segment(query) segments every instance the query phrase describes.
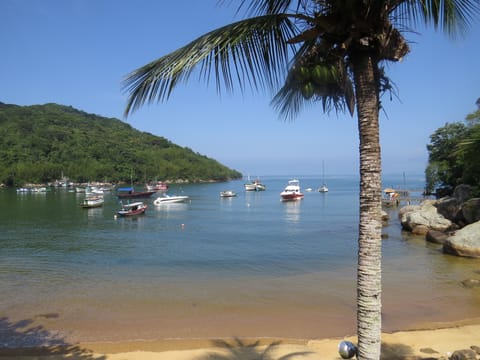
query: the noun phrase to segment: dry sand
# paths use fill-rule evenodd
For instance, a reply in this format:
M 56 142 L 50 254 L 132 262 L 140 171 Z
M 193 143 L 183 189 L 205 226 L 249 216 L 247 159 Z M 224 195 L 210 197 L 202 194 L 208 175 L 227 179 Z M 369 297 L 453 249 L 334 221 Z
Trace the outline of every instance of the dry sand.
M 141 341 L 114 343 L 84 343 L 66 347 L 55 347 L 40 349 L 0 349 L 0 359 L 31 360 L 165 360 L 273 360 L 287 359 L 310 360 L 316 359 L 329 360 L 341 359 L 338 353 L 338 345 L 342 338 L 315 340 L 271 339 L 177 340 L 151 341 Z M 403 359 L 446 359 L 456 350 L 468 349 L 472 346 L 480 347 L 480 320 L 474 322 L 454 325 L 450 324 L 445 328 L 440 328 L 425 330 L 415 330 L 382 334 L 382 359 L 398 360 Z M 355 343 L 355 337 L 344 338 Z

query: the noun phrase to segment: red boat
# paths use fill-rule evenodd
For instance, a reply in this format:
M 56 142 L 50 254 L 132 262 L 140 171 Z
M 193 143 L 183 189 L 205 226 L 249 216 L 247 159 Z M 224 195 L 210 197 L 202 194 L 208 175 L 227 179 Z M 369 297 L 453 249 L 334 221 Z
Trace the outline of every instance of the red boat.
M 281 197 L 283 201 L 286 201 L 299 200 L 303 199 L 304 195 L 301 191 L 299 180 L 295 179 L 293 179 L 288 182 L 288 184 L 285 188 L 280 194 Z
M 125 217 L 139 215 L 144 214 L 148 206 L 142 202 L 133 202 L 135 203 L 123 204 L 122 203 L 122 208 L 116 213 L 120 216 Z
M 164 182 L 160 181 L 158 181 L 154 184 L 146 184 L 146 189 L 149 191 L 155 191 L 166 192 L 168 189 L 168 184 Z
M 117 193 L 117 197 L 122 198 L 146 198 L 151 196 L 157 192 L 155 191 L 135 191 L 134 187 L 130 187 L 128 188 L 119 188 Z

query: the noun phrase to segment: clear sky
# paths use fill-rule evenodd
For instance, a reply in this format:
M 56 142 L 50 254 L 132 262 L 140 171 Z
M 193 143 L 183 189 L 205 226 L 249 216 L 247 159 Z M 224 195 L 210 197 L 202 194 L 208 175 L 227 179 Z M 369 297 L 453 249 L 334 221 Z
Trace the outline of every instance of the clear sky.
M 72 106 L 86 112 L 119 119 L 142 131 L 150 132 L 212 158 L 247 175 L 321 175 L 323 162 L 326 175 L 358 173 L 358 134 L 356 118 L 341 114 L 323 115 L 320 105 L 304 111 L 293 123 L 282 120 L 270 105 L 272 94 L 250 92 L 218 95 L 212 81 L 208 86 L 194 77 L 185 85 L 181 84 L 168 102 L 147 106 L 125 119 L 123 113 L 127 99 L 121 88 L 122 79 L 131 71 L 182 46 L 206 32 L 239 19 L 243 14 L 236 15 L 236 5 L 218 7 L 216 0 L 134 0 L 0 0 L 0 102 L 21 105 L 53 103 Z M 453 40 L 440 33 L 429 31 L 407 34 L 412 52 L 400 63 L 387 65 L 387 73 L 398 87 L 399 98 L 383 97 L 384 110 L 381 114 L 382 161 L 385 173 L 423 174 L 428 158 L 426 146 L 432 133 L 447 122 L 462 121 L 467 114 L 476 110 L 475 102 L 480 96 L 480 25 L 477 21 L 465 38 Z

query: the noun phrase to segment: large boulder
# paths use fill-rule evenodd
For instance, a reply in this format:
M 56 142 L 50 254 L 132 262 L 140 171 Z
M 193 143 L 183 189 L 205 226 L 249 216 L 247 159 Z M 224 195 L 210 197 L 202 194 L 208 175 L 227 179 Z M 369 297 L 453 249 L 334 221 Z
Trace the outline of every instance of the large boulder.
M 470 185 L 461 184 L 456 187 L 455 188 L 452 195 L 455 199 L 457 199 L 459 203 L 462 203 L 471 198 L 472 188 Z
M 415 234 L 424 235 L 430 230 L 434 230 L 444 232 L 451 228 L 452 222 L 440 214 L 438 212 L 436 207 L 434 206 L 436 202 L 432 200 L 427 200 L 418 206 L 409 206 L 401 209 L 399 213 L 401 223 L 403 228 Z
M 472 198 L 463 203 L 461 211 L 463 219 L 464 219 L 467 224 L 471 224 L 475 222 L 480 221 L 480 198 Z
M 450 236 L 448 237 L 443 245 L 443 251 L 447 253 L 460 256 L 469 257 L 480 258 L 480 221 L 470 224 L 455 232 Z
M 453 222 L 457 219 L 457 215 L 461 208 L 461 202 L 457 198 L 453 197 L 447 196 L 436 201 L 435 206 L 439 214 Z

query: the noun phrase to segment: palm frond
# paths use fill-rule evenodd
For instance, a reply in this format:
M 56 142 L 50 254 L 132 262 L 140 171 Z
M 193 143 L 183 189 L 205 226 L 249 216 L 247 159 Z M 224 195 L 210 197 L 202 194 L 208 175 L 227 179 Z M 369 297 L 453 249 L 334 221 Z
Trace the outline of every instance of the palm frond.
M 332 51 L 328 41 L 306 42 L 297 50 L 287 77 L 283 86 L 272 99 L 271 104 L 285 119 L 294 119 L 304 107 L 321 102 L 324 112 L 329 112 L 333 110 L 337 112 L 343 112 L 346 108 L 352 116 L 355 108 L 355 93 L 351 77 L 348 70 L 348 65 L 345 57 L 339 56 Z
M 463 34 L 467 31 L 475 17 L 480 11 L 480 2 L 477 0 L 430 0 L 410 1 L 400 0 L 395 2 L 395 8 L 392 12 L 397 14 L 397 18 L 408 22 L 413 25 L 417 25 L 421 23 L 428 25 L 432 24 L 436 29 L 439 28 L 452 37 Z
M 240 4 L 238 9 L 246 8 L 248 13 L 252 16 L 255 16 L 269 14 L 275 14 L 286 13 L 291 6 L 292 2 L 300 3 L 302 1 L 296 0 L 241 0 Z
M 255 89 L 264 88 L 274 89 L 283 80 L 282 76 L 285 72 L 288 59 L 288 47 L 287 40 L 295 34 L 295 26 L 286 14 L 260 16 L 244 20 L 219 28 L 200 37 L 183 47 L 140 68 L 127 75 L 123 82 L 123 88 L 129 95 L 125 112 L 125 116 L 147 103 L 158 102 L 167 100 L 176 86 L 181 82 L 188 80 L 192 73 L 200 64 L 200 76 L 208 82 L 211 76 L 215 76 L 217 91 L 221 91 L 224 86 L 227 91 L 232 91 L 234 86 L 234 78 L 238 83 L 242 92 L 247 84 Z

